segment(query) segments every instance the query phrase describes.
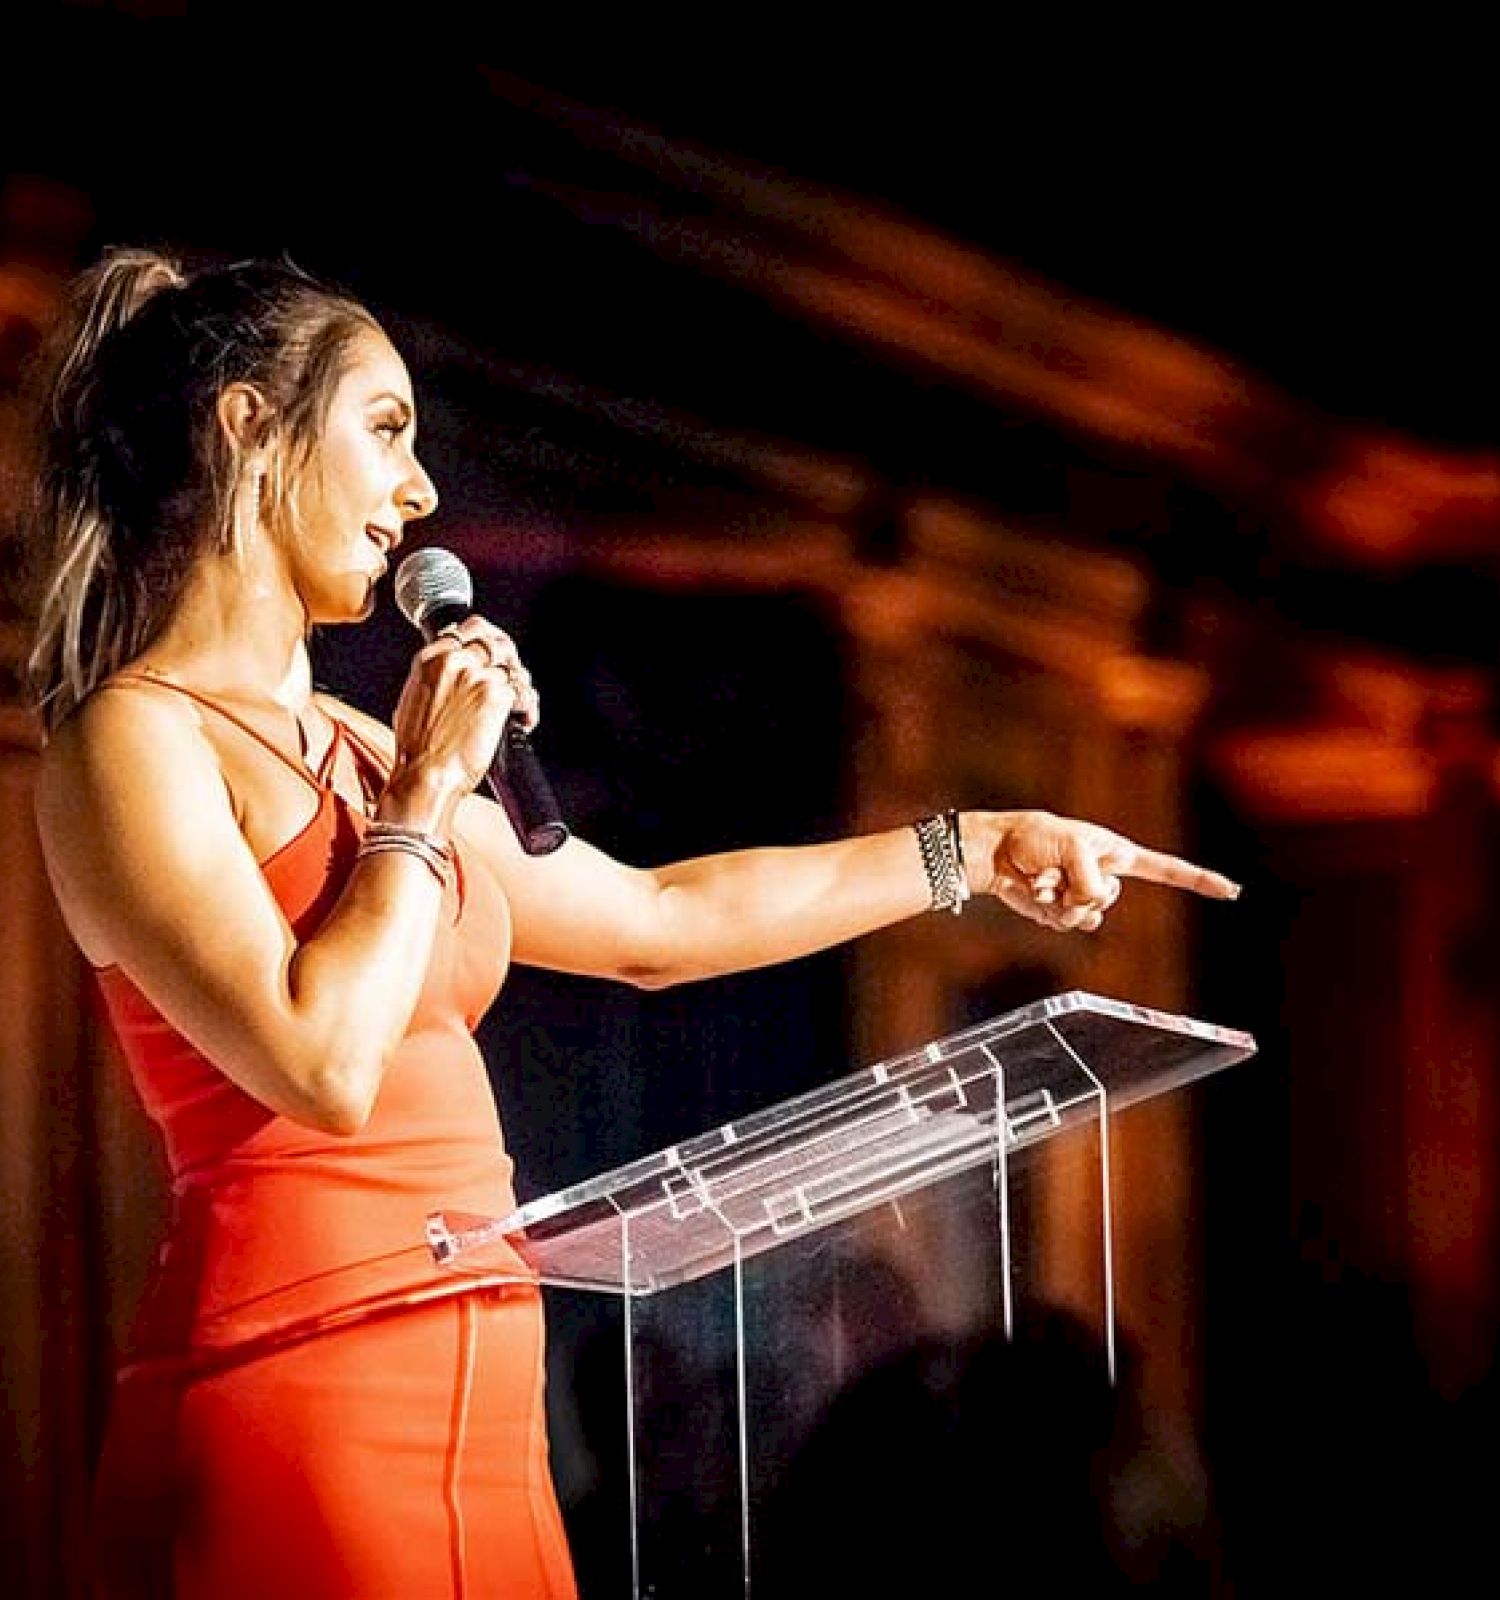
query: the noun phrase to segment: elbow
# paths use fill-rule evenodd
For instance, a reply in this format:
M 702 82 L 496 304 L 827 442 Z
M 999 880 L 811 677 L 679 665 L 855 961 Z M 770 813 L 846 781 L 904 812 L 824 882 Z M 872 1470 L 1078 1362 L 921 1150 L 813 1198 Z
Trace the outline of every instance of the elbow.
M 638 989 L 649 991 L 661 990 L 715 976 L 717 969 L 695 958 L 691 952 L 657 945 L 649 949 L 638 947 L 627 956 L 616 961 L 611 974 L 615 979 Z
M 373 1106 L 349 1101 L 321 1102 L 313 1114 L 304 1120 L 317 1131 L 341 1139 L 351 1138 L 361 1132 L 367 1124 Z
M 654 874 L 647 874 L 653 890 L 645 903 L 645 912 L 632 920 L 613 953 L 612 975 L 616 980 L 643 991 L 664 990 L 708 975 L 701 965 L 696 933 L 681 912 L 682 892 Z
M 635 988 L 645 991 L 664 990 L 684 981 L 688 975 L 665 965 L 636 963 L 619 967 L 614 975 L 618 980 Z
M 321 1073 L 310 1086 L 297 1119 L 317 1131 L 338 1138 L 350 1138 L 360 1133 L 368 1124 L 376 1103 L 380 1073 L 362 1069 L 358 1063 L 344 1062 L 338 1068 Z

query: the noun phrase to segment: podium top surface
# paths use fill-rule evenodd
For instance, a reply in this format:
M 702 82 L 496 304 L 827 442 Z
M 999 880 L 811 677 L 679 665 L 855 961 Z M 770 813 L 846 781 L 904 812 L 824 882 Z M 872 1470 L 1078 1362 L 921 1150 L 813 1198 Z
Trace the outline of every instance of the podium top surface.
M 546 1282 L 615 1292 L 648 1293 L 689 1280 L 953 1175 L 1088 1122 L 1100 1123 L 1125 1106 L 1167 1093 L 1255 1054 L 1255 1040 L 1246 1033 L 1076 990 L 1058 994 L 859 1071 L 523 1206 L 508 1216 L 454 1231 L 441 1216 L 429 1220 L 429 1237 L 438 1258 L 457 1270 L 484 1271 L 486 1246 L 503 1236 Z

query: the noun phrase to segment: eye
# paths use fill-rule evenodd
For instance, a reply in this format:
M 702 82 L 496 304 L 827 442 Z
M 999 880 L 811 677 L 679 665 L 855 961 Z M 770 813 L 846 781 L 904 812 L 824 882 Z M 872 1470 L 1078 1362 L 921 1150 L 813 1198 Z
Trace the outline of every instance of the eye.
M 385 437 L 392 442 L 401 435 L 405 427 L 404 419 L 390 418 L 376 423 L 374 429 L 376 433 Z

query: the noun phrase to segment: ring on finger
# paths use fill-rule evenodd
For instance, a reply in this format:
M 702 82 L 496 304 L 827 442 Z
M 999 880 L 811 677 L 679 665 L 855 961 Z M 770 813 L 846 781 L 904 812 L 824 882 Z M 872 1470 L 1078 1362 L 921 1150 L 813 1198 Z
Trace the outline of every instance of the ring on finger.
M 482 649 L 486 657 L 486 665 L 505 671 L 509 675 L 512 666 L 499 654 L 491 641 L 483 637 L 474 637 L 465 641 L 465 646 L 477 646 Z

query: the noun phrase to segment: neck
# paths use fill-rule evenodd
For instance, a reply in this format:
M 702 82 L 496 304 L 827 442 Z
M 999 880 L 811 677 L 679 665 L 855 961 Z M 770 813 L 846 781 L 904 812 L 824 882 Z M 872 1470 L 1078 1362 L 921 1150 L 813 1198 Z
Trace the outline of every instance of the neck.
M 305 610 L 283 574 L 277 570 L 247 571 L 245 564 L 227 556 L 206 559 L 194 569 L 166 626 L 134 665 L 137 669 L 159 672 L 209 692 L 254 699 L 270 699 L 296 712 L 306 704 L 312 692 L 311 669 L 306 643 L 307 621 Z

